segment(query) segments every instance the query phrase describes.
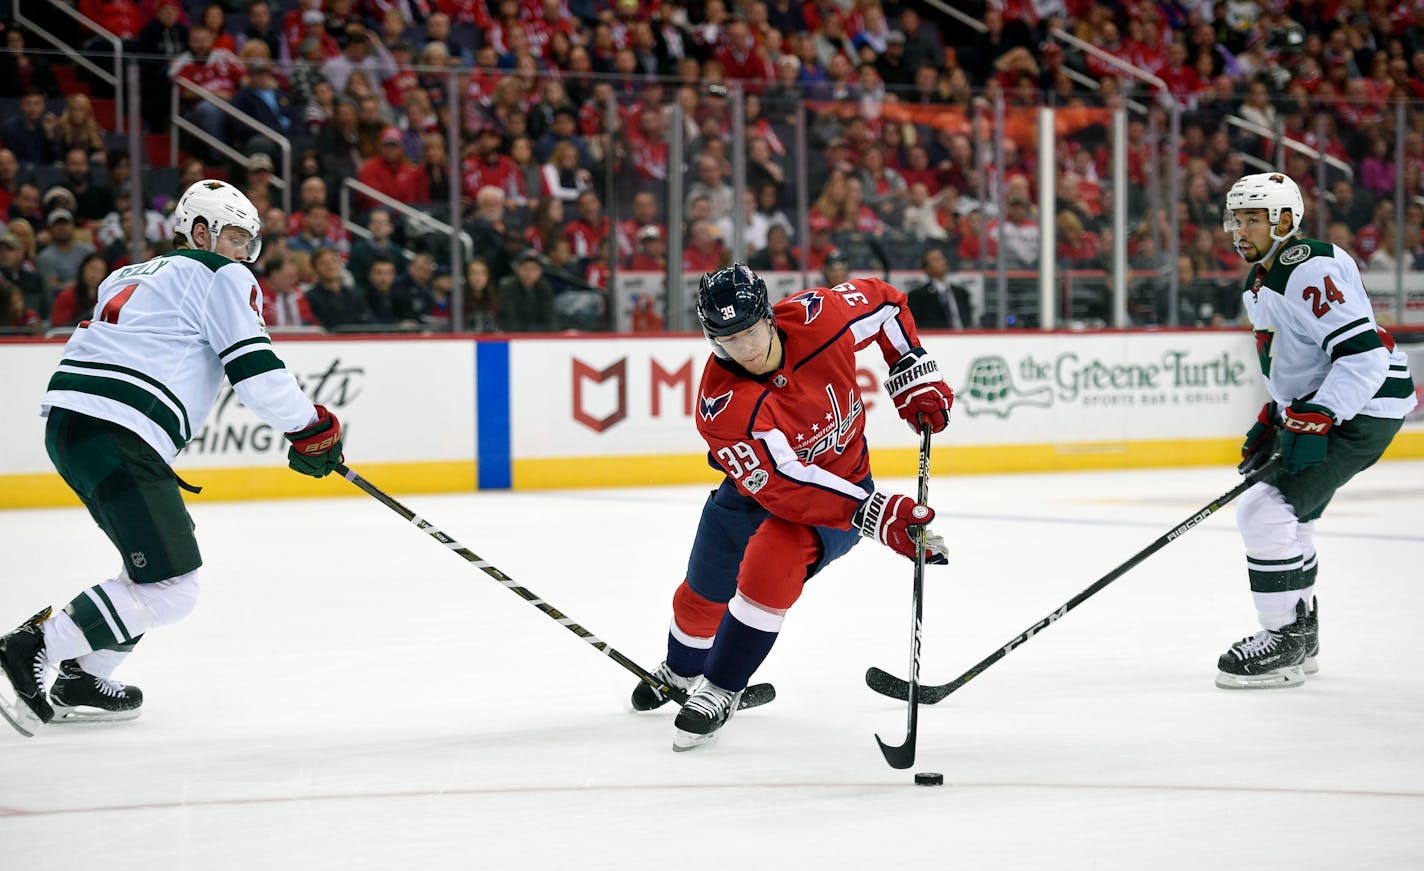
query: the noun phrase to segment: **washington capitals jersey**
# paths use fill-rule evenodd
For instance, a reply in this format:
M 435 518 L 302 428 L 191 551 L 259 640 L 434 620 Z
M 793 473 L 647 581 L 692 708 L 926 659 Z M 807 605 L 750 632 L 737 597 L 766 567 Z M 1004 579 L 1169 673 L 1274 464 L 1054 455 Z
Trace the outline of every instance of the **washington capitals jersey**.
M 1244 309 L 1254 326 L 1263 374 L 1272 400 L 1284 407 L 1298 398 L 1326 407 L 1342 422 L 1359 414 L 1390 419 L 1402 418 L 1415 407 L 1415 393 L 1406 355 L 1395 347 L 1392 337 L 1375 324 L 1373 309 L 1354 258 L 1331 243 L 1298 238 L 1284 245 L 1271 269 L 1261 276 L 1259 267 L 1248 280 L 1243 295 Z
M 282 431 L 296 431 L 315 418 L 315 408 L 275 354 L 260 315 L 262 296 L 250 271 L 243 265 L 211 252 L 181 249 L 113 272 L 98 286 L 95 315 L 71 336 L 42 401 L 42 413 L 58 406 L 115 423 L 135 432 L 169 463 L 206 420 L 225 375 L 245 406 Z
M 855 352 L 875 342 L 891 365 L 920 343 L 904 294 L 880 279 L 862 278 L 830 288 L 814 288 L 788 298 L 772 307 L 783 346 L 783 361 L 776 371 L 752 377 L 734 363 L 711 356 L 701 381 L 696 424 L 708 446 L 710 462 L 726 474 L 740 490 L 778 517 L 810 525 L 848 528 L 853 510 L 871 494 L 858 485 L 870 475 L 868 450 L 864 435 L 865 409 L 856 378 Z

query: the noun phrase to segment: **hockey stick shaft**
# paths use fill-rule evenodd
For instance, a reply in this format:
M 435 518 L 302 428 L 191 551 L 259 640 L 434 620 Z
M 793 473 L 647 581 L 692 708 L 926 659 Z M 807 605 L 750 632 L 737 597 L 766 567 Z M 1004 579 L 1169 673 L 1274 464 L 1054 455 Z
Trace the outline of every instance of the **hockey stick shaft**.
M 343 464 L 337 464 L 335 471 L 341 476 L 507 588 L 649 685 L 679 704 L 686 703 L 687 694 L 679 689 L 667 686 L 642 667 L 577 623 L 528 589 L 520 585 L 491 563 L 477 555 Z M 774 692 L 769 685 L 756 685 L 748 688 L 748 692 L 758 704 L 771 700 L 764 695 L 769 691 L 774 698 Z M 749 692 L 759 687 L 766 688 L 756 693 Z M 744 702 L 742 707 L 752 706 Z
M 1069 600 L 1065 604 L 1031 626 L 949 683 L 924 687 L 913 687 L 925 704 L 934 704 L 956 691 L 985 670 L 1114 581 L 1222 508 L 1250 488 L 1276 471 L 1280 461 L 1277 455 L 1248 474 L 1238 485 L 1220 496 L 1147 546 Z M 894 698 L 906 699 L 912 690 L 910 684 L 877 668 L 871 668 L 866 675 L 867 684 L 876 691 Z
M 925 564 L 926 523 L 917 528 L 915 537 L 917 546 L 912 588 L 912 616 L 909 682 L 907 690 L 907 735 L 904 743 L 898 746 L 888 745 L 876 734 L 876 740 L 888 764 L 895 769 L 909 768 L 913 764 L 916 752 L 918 709 L 920 698 L 919 671 L 922 630 L 923 600 L 923 579 Z M 931 434 L 928 425 L 922 425 L 918 473 L 917 504 L 927 506 Z

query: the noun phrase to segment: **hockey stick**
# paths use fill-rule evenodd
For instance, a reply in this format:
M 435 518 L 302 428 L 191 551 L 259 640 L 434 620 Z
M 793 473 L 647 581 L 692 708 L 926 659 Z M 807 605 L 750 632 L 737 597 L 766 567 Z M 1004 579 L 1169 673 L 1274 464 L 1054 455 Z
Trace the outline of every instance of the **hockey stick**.
M 1156 552 L 1194 527 L 1257 483 L 1275 472 L 1280 462 L 1279 455 L 1275 455 L 1245 476 L 1242 482 L 1213 501 L 1075 596 L 1058 609 L 1036 623 L 954 680 L 946 684 L 917 687 L 917 674 L 908 683 L 876 667 L 869 668 L 865 677 L 868 687 L 891 698 L 906 699 L 916 692 L 925 704 L 935 704 L 957 690 L 1038 633 Z
M 926 525 L 918 525 L 915 537 L 917 546 L 912 589 L 912 619 L 910 672 L 905 697 L 908 701 L 907 735 L 903 744 L 896 746 L 887 745 L 877 733 L 876 740 L 886 761 L 892 768 L 901 769 L 909 768 L 914 762 L 916 751 L 918 708 L 920 697 L 919 672 L 923 605 L 923 579 L 925 564 Z M 928 425 L 922 425 L 918 474 L 917 505 L 927 505 L 931 432 Z
M 343 464 L 337 464 L 335 471 L 356 486 L 506 587 L 665 696 L 682 705 L 688 697 L 686 692 L 663 684 L 649 672 L 506 575 L 493 565 L 472 552 Z M 739 709 L 755 707 L 768 703 L 775 698 L 775 688 L 770 684 L 758 684 L 747 687 L 741 698 Z

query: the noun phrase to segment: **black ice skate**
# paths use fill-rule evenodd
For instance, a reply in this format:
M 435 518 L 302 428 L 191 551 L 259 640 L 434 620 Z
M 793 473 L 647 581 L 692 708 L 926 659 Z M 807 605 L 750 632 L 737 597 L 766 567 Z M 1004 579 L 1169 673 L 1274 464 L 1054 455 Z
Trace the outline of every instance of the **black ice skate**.
M 10 633 L 0 638 L 0 672 L 4 673 L 0 685 L 0 713 L 22 736 L 31 737 L 45 724 L 53 720 L 54 712 L 43 691 L 48 667 L 42 623 L 50 617 L 51 609 L 47 608 Z
M 689 750 L 707 743 L 715 737 L 715 733 L 728 721 L 738 707 L 743 691 L 729 692 L 705 680 L 682 708 L 675 719 L 676 732 L 673 743 L 673 750 L 679 752 Z
M 76 660 L 65 660 L 60 665 L 58 677 L 50 690 L 50 700 L 54 709 L 54 722 L 113 722 L 136 719 L 139 715 L 144 695 L 139 688 L 94 675 L 84 671 Z
M 1297 621 L 1277 630 L 1263 630 L 1235 644 L 1219 658 L 1216 686 L 1226 689 L 1258 689 L 1295 687 L 1303 685 L 1306 673 L 1305 665 L 1315 634 L 1313 620 L 1303 601 L 1296 605 Z
M 640 681 L 632 692 L 631 701 L 632 707 L 637 711 L 649 711 L 660 707 L 671 699 L 665 695 L 661 691 L 645 682 Z M 664 661 L 651 675 L 668 687 L 690 693 L 697 680 L 698 676 L 686 677 L 677 674 Z

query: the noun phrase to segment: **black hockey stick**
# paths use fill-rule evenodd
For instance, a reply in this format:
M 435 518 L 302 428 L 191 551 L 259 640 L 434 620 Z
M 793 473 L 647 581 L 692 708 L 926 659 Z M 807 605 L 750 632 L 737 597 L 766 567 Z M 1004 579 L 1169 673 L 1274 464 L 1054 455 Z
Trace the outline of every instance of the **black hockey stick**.
M 907 682 L 876 667 L 868 669 L 865 680 L 868 686 L 879 693 L 897 699 L 911 698 L 915 692 L 925 704 L 935 704 L 957 690 L 995 663 L 1153 554 L 1182 535 L 1243 493 L 1252 486 L 1275 472 L 1280 462 L 1278 454 L 1246 475 L 1242 482 L 1197 512 L 1068 601 L 1064 605 L 1030 627 L 957 678 L 947 684 L 918 687 L 916 674 Z
M 686 703 L 688 697 L 686 692 L 663 684 L 649 672 L 550 605 L 531 591 L 517 583 L 493 565 L 472 552 L 343 464 L 337 464 L 335 471 L 356 486 L 506 587 L 665 696 L 680 704 Z M 773 685 L 764 683 L 749 686 L 742 695 L 739 710 L 767 704 L 776 697 Z
M 918 526 L 915 536 L 917 548 L 912 587 L 912 615 L 910 674 L 905 697 L 908 701 L 907 735 L 903 744 L 896 746 L 887 745 L 877 733 L 876 740 L 886 761 L 892 768 L 907 769 L 913 764 L 916 752 L 918 707 L 920 698 L 919 671 L 923 605 L 923 579 L 925 564 L 926 524 Z M 931 434 L 928 425 L 922 424 L 918 474 L 917 505 L 927 505 Z

